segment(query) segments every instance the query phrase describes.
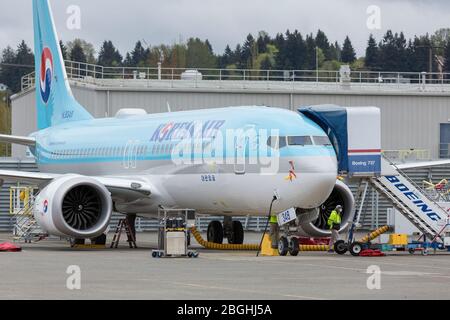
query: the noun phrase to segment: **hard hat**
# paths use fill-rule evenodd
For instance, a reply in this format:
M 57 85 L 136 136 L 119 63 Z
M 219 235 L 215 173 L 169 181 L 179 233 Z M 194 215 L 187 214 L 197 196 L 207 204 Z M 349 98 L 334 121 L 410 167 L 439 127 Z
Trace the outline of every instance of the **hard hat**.
M 344 208 L 340 205 L 337 205 L 336 208 L 337 210 L 341 210 Z

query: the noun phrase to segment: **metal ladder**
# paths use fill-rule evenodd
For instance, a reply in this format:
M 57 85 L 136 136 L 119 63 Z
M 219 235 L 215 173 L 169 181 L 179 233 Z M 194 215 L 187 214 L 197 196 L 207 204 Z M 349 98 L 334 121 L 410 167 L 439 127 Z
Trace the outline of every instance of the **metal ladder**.
M 39 237 L 37 241 L 43 240 L 47 235 L 44 234 L 34 217 L 32 211 L 35 197 L 34 193 L 35 187 L 12 187 L 10 190 L 10 214 L 15 218 L 14 231 L 13 230 L 14 241 L 20 241 L 31 242 L 35 237 Z
M 434 221 L 423 212 L 421 208 L 407 197 L 395 186 L 389 181 L 388 177 L 383 176 L 368 179 L 369 183 L 379 192 L 387 197 L 398 211 L 403 215 L 418 229 L 426 236 L 432 239 L 440 238 L 442 231 L 443 233 L 442 225 L 438 225 L 438 221 Z M 448 213 L 433 200 L 428 197 L 426 193 L 422 191 L 420 187 L 415 184 L 411 179 L 394 165 L 391 162 L 390 164 L 398 174 L 396 177 L 398 180 L 400 185 L 410 192 L 417 196 L 417 200 L 420 200 L 426 208 L 432 209 L 441 219 L 443 224 L 447 224 L 449 218 Z
M 119 243 L 120 241 L 121 235 L 125 229 L 125 231 L 127 236 L 127 240 L 130 248 L 137 248 L 136 241 L 136 240 L 132 232 L 129 224 L 127 219 L 120 219 L 118 223 L 111 245 L 111 248 L 118 248 Z

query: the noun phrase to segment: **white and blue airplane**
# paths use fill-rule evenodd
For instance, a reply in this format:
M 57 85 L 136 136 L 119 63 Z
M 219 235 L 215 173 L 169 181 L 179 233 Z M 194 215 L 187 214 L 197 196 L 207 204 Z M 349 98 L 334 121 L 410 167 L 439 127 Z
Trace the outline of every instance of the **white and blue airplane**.
M 26 137 L 0 135 L 0 141 L 28 146 L 40 169 L 39 173 L 0 170 L 0 180 L 37 184 L 41 190 L 35 201 L 33 212 L 38 223 L 49 234 L 79 239 L 96 238 L 106 231 L 113 211 L 146 217 L 157 217 L 158 208 L 190 208 L 200 215 L 225 216 L 224 222 L 213 221 L 208 228 L 208 240 L 221 243 L 225 236 L 230 243 L 243 243 L 243 227 L 238 221 L 232 221 L 231 217 L 267 215 L 271 201 L 276 197 L 273 207 L 274 213 L 295 208 L 299 217 L 299 232 L 309 236 L 327 236 L 329 232 L 326 224 L 327 216 L 337 204 L 344 205 L 345 221 L 351 219 L 353 197 L 349 189 L 337 179 L 337 161 L 335 151 L 326 134 L 318 125 L 301 114 L 276 108 L 247 106 L 148 115 L 143 110 L 129 109 L 120 110 L 114 118 L 95 119 L 73 97 L 66 73 L 54 22 L 48 0 L 33 0 L 36 67 L 36 102 L 38 131 Z M 254 147 L 247 145 L 248 140 L 235 139 L 207 155 L 205 146 L 215 143 L 231 131 L 244 131 L 249 129 L 257 133 L 253 138 Z M 179 144 L 186 146 L 186 140 L 194 148 L 183 156 L 191 160 L 180 164 L 172 158 Z M 263 174 L 264 168 L 258 150 L 270 150 L 264 157 L 278 164 L 273 172 Z M 270 137 L 271 131 L 279 134 Z

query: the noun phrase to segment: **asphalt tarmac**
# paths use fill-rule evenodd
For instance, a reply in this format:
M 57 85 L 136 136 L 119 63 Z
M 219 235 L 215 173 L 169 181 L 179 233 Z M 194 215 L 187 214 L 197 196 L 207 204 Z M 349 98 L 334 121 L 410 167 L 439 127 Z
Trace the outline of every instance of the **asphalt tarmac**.
M 124 241 L 118 249 L 71 249 L 66 241 L 50 240 L 29 244 L 21 244 L 24 250 L 19 253 L 0 253 L 0 299 L 174 299 L 178 300 L 205 299 L 251 299 L 274 300 L 305 299 L 450 299 L 450 254 L 444 252 L 425 256 L 419 254 L 413 255 L 402 252 L 391 253 L 385 257 L 353 257 L 349 255 L 342 256 L 321 252 L 302 252 L 296 257 L 256 257 L 256 252 L 220 251 L 208 251 L 193 243 L 201 255 L 196 259 L 153 259 L 150 250 L 156 246 L 156 233 L 138 234 L 138 249 L 129 249 Z M 259 243 L 260 234 L 246 233 L 247 243 Z M 11 240 L 9 235 L 0 233 L 0 242 Z

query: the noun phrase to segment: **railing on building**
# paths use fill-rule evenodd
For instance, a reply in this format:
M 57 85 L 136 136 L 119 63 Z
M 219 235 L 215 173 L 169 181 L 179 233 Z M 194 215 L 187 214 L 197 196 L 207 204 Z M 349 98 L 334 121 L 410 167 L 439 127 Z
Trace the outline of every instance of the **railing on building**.
M 79 81 L 101 85 L 112 85 L 111 81 L 120 81 L 120 85 L 134 85 L 147 83 L 150 87 L 150 82 L 157 80 L 173 86 L 175 82 L 191 83 L 197 86 L 214 83 L 216 87 L 234 82 L 254 82 L 265 85 L 260 89 L 298 89 L 298 85 L 309 87 L 314 86 L 325 89 L 338 88 L 344 86 L 359 87 L 372 90 L 381 90 L 385 89 L 423 91 L 450 91 L 450 73 L 402 72 L 351 71 L 349 76 L 342 76 L 340 71 L 316 70 L 267 70 L 233 69 L 180 68 L 136 67 L 106 67 L 92 64 L 69 61 L 65 61 L 68 78 L 75 81 Z M 31 73 L 22 77 L 22 91 L 34 87 L 35 79 L 35 74 Z
M 383 150 L 383 155 L 395 163 L 405 163 L 410 162 L 427 161 L 431 161 L 431 154 L 430 150 L 422 149 L 406 149 L 404 150 Z

